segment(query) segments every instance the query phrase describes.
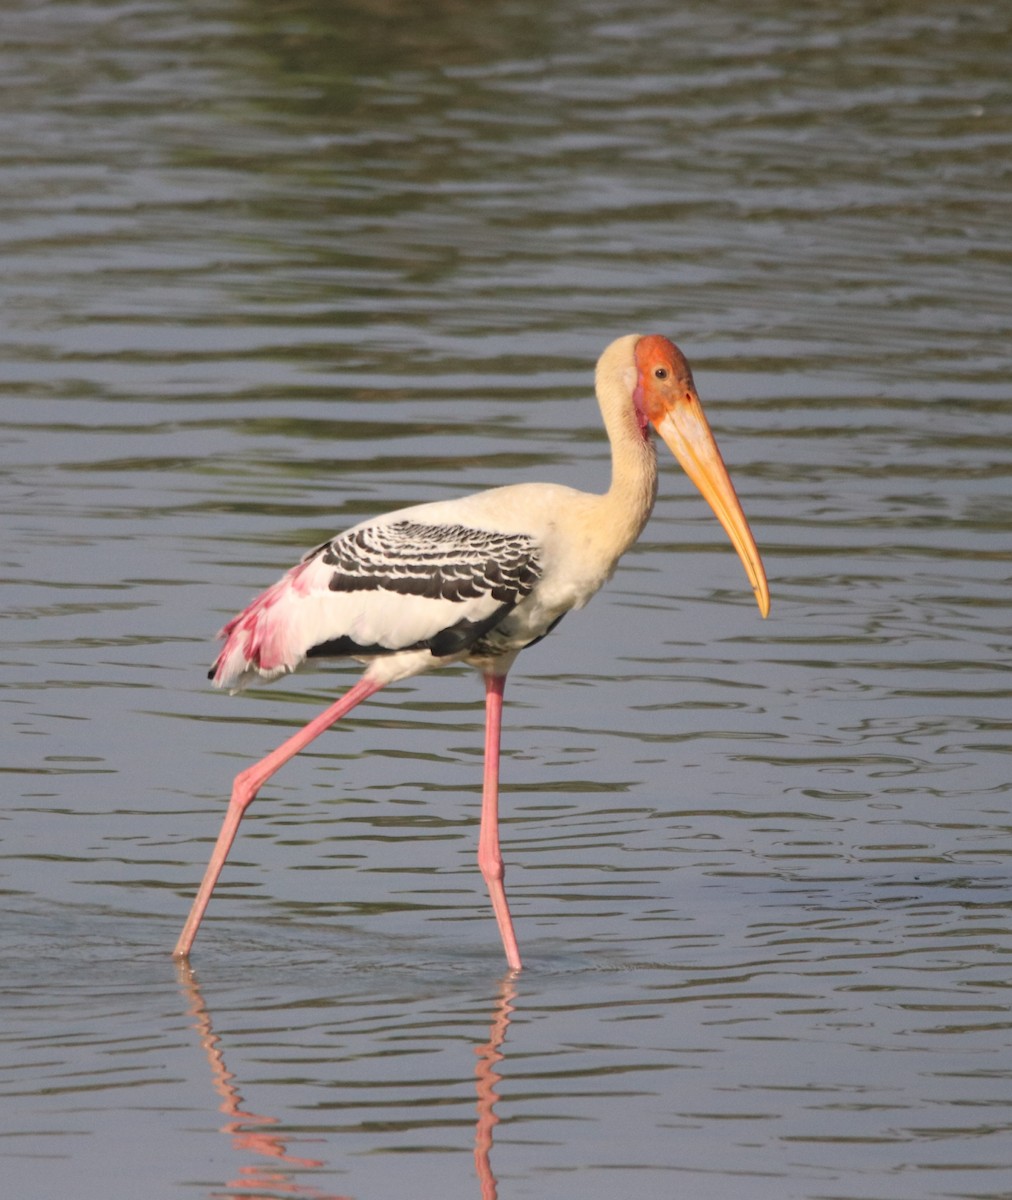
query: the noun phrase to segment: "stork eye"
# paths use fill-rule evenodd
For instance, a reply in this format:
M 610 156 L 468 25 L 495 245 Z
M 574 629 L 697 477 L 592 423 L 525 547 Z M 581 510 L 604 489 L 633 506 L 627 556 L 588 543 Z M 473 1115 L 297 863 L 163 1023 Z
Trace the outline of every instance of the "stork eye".
M 662 380 L 668 378 L 668 370 L 663 367 L 657 367 L 654 371 L 655 378 Z

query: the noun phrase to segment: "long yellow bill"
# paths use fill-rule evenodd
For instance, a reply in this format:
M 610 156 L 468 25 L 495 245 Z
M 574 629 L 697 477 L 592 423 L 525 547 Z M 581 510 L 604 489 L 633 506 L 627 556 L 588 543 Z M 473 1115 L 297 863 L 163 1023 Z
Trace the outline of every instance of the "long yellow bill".
M 770 597 L 766 576 L 757 546 L 712 432 L 697 397 L 693 396 L 682 399 L 653 422 L 658 433 L 708 503 L 728 535 L 744 567 L 752 586 L 761 615 L 765 618 L 770 610 Z

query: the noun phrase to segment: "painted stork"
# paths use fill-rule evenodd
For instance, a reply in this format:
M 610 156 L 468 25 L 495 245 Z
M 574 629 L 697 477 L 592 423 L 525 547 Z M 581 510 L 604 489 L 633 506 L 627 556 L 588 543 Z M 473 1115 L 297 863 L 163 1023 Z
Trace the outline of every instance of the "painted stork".
M 217 843 L 173 954 L 187 957 L 243 814 L 262 786 L 286 762 L 359 703 L 386 685 L 450 663 L 465 662 L 483 674 L 486 697 L 485 758 L 478 863 L 487 885 L 509 967 L 517 971 L 522 965 L 505 892 L 498 828 L 498 792 L 501 715 L 505 678 L 519 652 L 547 634 L 569 610 L 583 607 L 612 574 L 620 557 L 640 535 L 655 502 L 657 469 L 652 426 L 712 507 L 743 563 L 763 617 L 770 610 L 768 586 L 757 547 L 699 401 L 688 364 L 679 349 L 664 336 L 627 335 L 610 344 L 596 364 L 596 392 L 612 453 L 611 485 L 602 496 L 554 484 L 523 483 L 402 509 L 359 524 L 317 547 L 223 627 L 224 644 L 209 674 L 215 686 L 236 691 L 253 681 L 272 681 L 314 658 L 350 657 L 367 664 L 363 675 L 346 693 L 269 755 L 237 775 Z

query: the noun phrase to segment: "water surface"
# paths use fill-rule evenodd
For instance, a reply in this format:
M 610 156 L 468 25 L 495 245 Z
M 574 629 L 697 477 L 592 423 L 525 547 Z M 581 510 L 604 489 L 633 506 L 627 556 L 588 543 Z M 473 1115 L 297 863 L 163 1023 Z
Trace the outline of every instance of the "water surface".
M 1007 1196 L 1011 1185 L 1009 656 L 1010 498 L 1009 16 L 999 3 L 828 6 L 496 2 L 478 19 L 473 5 L 159 3 L 17 4 L 0 14 L 0 205 L 3 564 L 2 1155 L 4 1184 L 19 1197 L 553 1197 L 670 1196 L 885 1200 Z M 509 981 L 475 862 L 481 760 L 480 681 L 459 669 L 389 688 L 285 769 L 250 812 L 187 970 L 168 957 L 217 831 L 232 775 L 322 708 L 356 673 L 342 664 L 234 699 L 209 692 L 204 675 L 217 625 L 325 535 L 376 511 L 525 478 L 604 488 L 608 453 L 591 394 L 592 363 L 607 341 L 633 329 L 674 335 L 687 354 L 768 566 L 774 610 L 763 623 L 721 530 L 673 463 L 664 462 L 655 517 L 607 589 L 516 665 L 507 694 L 502 835 L 525 972 Z

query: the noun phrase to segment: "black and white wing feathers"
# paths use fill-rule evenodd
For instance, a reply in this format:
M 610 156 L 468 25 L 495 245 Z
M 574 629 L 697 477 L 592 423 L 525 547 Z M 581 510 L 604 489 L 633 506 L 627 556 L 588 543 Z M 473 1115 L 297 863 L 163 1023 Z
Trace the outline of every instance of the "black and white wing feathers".
M 236 690 L 255 678 L 268 681 L 296 669 L 306 658 L 348 656 L 366 659 L 427 650 L 432 659 L 454 658 L 473 650 L 492 657 L 510 647 L 482 642 L 536 586 L 544 571 L 537 541 L 526 533 L 506 533 L 459 524 L 400 517 L 360 525 L 310 551 L 304 559 L 223 628 L 224 645 L 210 673 L 216 685 Z
M 501 533 L 455 525 L 427 524 L 411 519 L 391 523 L 361 526 L 313 550 L 304 561 L 329 570 L 327 590 L 347 602 L 336 605 L 343 615 L 353 615 L 350 626 L 307 649 L 307 656 L 370 655 L 428 648 L 435 658 L 459 654 L 473 646 L 531 592 L 542 575 L 535 541 L 526 535 Z

